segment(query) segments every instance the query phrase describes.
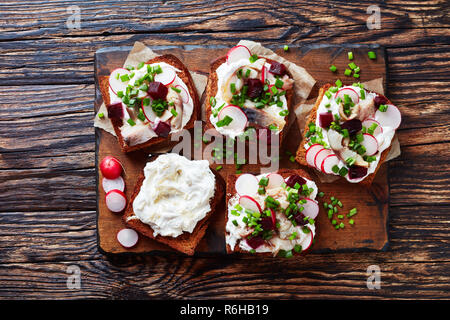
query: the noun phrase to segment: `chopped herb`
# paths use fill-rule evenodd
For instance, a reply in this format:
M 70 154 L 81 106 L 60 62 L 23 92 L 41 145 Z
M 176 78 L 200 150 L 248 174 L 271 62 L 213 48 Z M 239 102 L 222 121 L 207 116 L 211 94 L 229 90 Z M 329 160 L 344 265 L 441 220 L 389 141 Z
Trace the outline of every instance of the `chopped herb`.
M 171 109 L 170 111 L 174 117 L 177 117 L 178 114 L 176 110 L 175 109 Z
M 145 64 L 146 63 L 142 62 L 138 64 L 137 69 L 141 69 Z
M 376 59 L 376 53 L 372 51 L 369 51 L 368 54 L 369 59 L 373 60 Z
M 346 76 L 350 76 L 352 72 L 350 69 L 345 69 L 344 73 Z
M 249 58 L 250 63 L 253 63 L 257 61 L 258 59 L 258 55 L 254 54 Z
M 216 101 L 215 97 L 211 97 L 210 99 L 210 103 L 211 107 L 215 107 L 216 103 Z
M 238 226 L 238 222 L 235 220 L 233 220 L 232 223 L 236 226 Z
M 388 106 L 383 104 L 380 105 L 378 110 L 382 112 L 386 112 L 388 108 Z
M 358 66 L 353 62 L 351 62 L 347 65 L 349 66 L 351 70 L 353 70 Z
M 104 113 L 98 113 L 98 117 L 101 119 L 105 118 L 104 117 Z
M 359 74 L 355 73 L 353 75 L 354 78 L 358 78 L 361 76 Z
M 130 79 L 129 75 L 127 74 L 122 75 L 120 76 L 120 80 L 123 82 L 129 81 Z
M 329 68 L 332 72 L 336 72 L 337 71 L 337 67 L 335 65 L 331 65 Z
M 217 127 L 221 127 L 229 125 L 233 120 L 234 119 L 227 115 L 223 118 L 223 119 L 217 122 L 216 125 Z
M 294 247 L 294 251 L 298 253 L 302 251 L 302 246 L 298 244 L 297 243 Z
M 178 93 L 182 92 L 181 91 L 181 89 L 175 87 L 171 87 L 172 90 Z
M 136 124 L 131 118 L 127 120 L 128 123 L 132 126 L 134 126 Z
M 338 88 L 341 88 L 342 86 L 342 82 L 339 78 L 338 81 L 337 79 L 335 83 Z
M 286 109 L 287 110 L 282 110 L 279 114 L 279 115 L 284 117 L 288 115 L 289 113 L 290 112 Z
M 288 45 L 284 45 L 283 49 L 286 53 L 289 49 L 289 46 Z

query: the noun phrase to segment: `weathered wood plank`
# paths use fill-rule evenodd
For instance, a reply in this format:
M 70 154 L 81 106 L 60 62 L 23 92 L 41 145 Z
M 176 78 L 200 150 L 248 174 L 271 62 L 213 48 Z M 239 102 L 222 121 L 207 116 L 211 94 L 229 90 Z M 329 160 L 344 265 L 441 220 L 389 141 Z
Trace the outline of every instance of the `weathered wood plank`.
M 404 298 L 415 299 L 419 297 L 432 299 L 449 297 L 450 281 L 448 270 L 450 263 L 387 263 L 379 264 L 381 271 L 381 290 L 369 290 L 366 284 L 368 263 L 323 263 L 318 265 L 307 261 L 273 261 L 273 259 L 259 259 L 257 265 L 248 259 L 239 264 L 234 258 L 220 261 L 212 259 L 193 259 L 181 266 L 166 264 L 164 272 L 153 272 L 156 262 L 160 257 L 131 265 L 115 265 L 105 260 L 53 263 L 15 264 L 0 265 L 0 297 L 12 299 L 44 299 L 107 298 L 122 299 L 137 298 L 144 299 L 195 298 L 224 299 L 228 298 L 251 299 L 272 299 L 327 298 L 356 298 L 363 299 L 386 298 Z M 77 265 L 81 272 L 81 289 L 67 289 L 68 265 Z
M 344 30 L 349 27 L 358 26 L 363 27 L 367 30 L 366 21 L 369 16 L 366 9 L 375 3 L 366 0 L 358 3 L 338 2 L 330 3 L 326 2 L 290 1 L 286 2 L 240 1 L 228 2 L 226 7 L 217 1 L 200 1 L 185 1 L 182 5 L 176 1 L 97 1 L 93 3 L 82 1 L 72 1 L 68 3 L 64 1 L 40 2 L 22 1 L 20 6 L 6 5 L 0 6 L 0 15 L 9 18 L 2 23 L 2 32 L 0 40 L 14 40 L 28 38 L 59 37 L 71 35 L 83 36 L 104 34 L 168 32 L 207 32 L 213 30 L 220 30 L 224 32 L 241 32 L 278 27 L 289 27 L 293 33 L 308 27 L 317 29 L 333 25 L 335 29 Z M 381 11 L 382 27 L 385 31 L 391 29 L 416 29 L 449 26 L 445 18 L 445 1 L 439 1 L 398 1 L 394 3 L 377 3 Z M 65 25 L 72 13 L 67 10 L 69 6 L 79 6 L 82 29 L 70 29 Z

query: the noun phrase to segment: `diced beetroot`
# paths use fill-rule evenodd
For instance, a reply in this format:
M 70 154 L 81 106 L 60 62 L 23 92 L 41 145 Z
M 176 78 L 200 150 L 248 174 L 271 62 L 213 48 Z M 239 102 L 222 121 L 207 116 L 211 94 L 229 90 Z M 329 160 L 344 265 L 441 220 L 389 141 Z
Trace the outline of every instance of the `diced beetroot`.
M 166 99 L 166 97 L 168 93 L 168 88 L 160 82 L 154 81 L 155 82 L 150 82 L 148 86 L 148 94 L 154 99 L 162 99 L 162 100 Z
M 255 237 L 247 238 L 246 237 L 246 241 L 249 246 L 253 249 L 257 249 L 259 247 L 264 244 L 264 240 L 259 236 L 253 236 Z
M 380 108 L 378 107 L 382 104 L 387 104 L 388 102 L 388 101 L 384 96 L 378 95 L 374 98 L 374 104 L 376 108 Z
M 166 122 L 162 121 L 159 121 L 155 126 L 153 129 L 158 136 L 163 137 L 167 137 L 169 134 L 171 130 L 171 126 Z
M 341 126 L 342 129 L 347 129 L 350 135 L 353 135 L 357 133 L 361 130 L 362 130 L 362 122 L 358 119 L 352 119 L 343 123 Z
M 286 181 L 286 185 L 287 185 L 292 188 L 294 187 L 296 183 L 300 183 L 298 184 L 302 185 L 306 183 L 306 180 L 298 175 L 296 174 L 289 176 L 288 179 Z
M 287 73 L 287 69 L 285 65 L 281 63 L 274 61 L 270 63 L 272 64 L 271 65 L 269 71 L 270 72 L 275 75 L 282 76 L 286 74 Z
M 263 90 L 263 84 L 260 79 L 249 79 L 246 81 L 247 87 L 248 85 L 247 95 L 251 98 L 256 98 L 260 96 L 262 94 Z
M 112 104 L 107 105 L 108 116 L 110 119 L 115 118 L 123 118 L 124 115 L 123 110 L 122 104 L 121 102 L 117 102 Z
M 330 126 L 334 119 L 332 113 L 330 112 L 326 112 L 324 113 L 320 113 L 319 116 L 319 123 L 320 127 L 324 128 L 328 128 Z
M 275 230 L 275 224 L 273 222 L 272 217 L 268 217 L 266 216 L 262 218 L 261 219 L 259 223 L 260 223 L 263 230 Z
M 365 167 L 354 165 L 349 168 L 349 178 L 352 179 L 356 179 L 361 178 L 367 175 L 368 169 Z
M 305 221 L 305 217 L 302 213 L 298 213 L 298 214 L 294 216 L 294 219 L 298 225 L 304 226 L 305 225 L 310 221 L 306 220 Z

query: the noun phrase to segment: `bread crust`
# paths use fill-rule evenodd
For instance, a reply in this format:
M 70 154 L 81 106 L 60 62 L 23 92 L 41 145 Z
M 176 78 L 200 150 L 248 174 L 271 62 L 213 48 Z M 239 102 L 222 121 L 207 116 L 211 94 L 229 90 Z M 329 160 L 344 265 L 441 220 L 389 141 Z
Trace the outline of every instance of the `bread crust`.
M 216 135 L 220 135 L 211 122 L 210 117 L 212 113 L 211 106 L 209 102 L 211 97 L 215 97 L 217 93 L 218 89 L 218 79 L 216 71 L 219 66 L 226 62 L 226 56 L 222 56 L 211 62 L 209 74 L 205 92 L 205 107 L 206 121 L 205 130 L 212 129 Z M 286 91 L 286 95 L 287 105 L 289 113 L 285 118 L 286 123 L 283 129 L 280 133 L 280 146 L 285 136 L 286 131 L 287 132 L 293 116 L 294 115 L 293 96 L 294 92 L 292 88 Z M 275 60 L 265 58 L 269 63 Z M 289 76 L 292 77 L 289 72 L 288 73 Z
M 231 174 L 227 176 L 226 185 L 226 196 L 225 219 L 225 224 L 224 229 L 225 235 L 227 234 L 226 227 L 228 220 L 228 203 L 231 198 L 236 194 L 235 187 L 235 183 L 237 179 L 241 174 L 237 175 Z M 284 177 L 282 178 L 286 178 L 294 174 L 296 174 L 309 180 L 312 180 L 309 174 L 305 171 L 301 169 L 280 169 L 276 172 Z M 241 249 L 237 242 L 233 250 L 226 242 L 226 252 L 229 254 L 237 253 L 252 254 L 245 250 Z M 259 253 L 255 253 L 254 255 L 261 256 L 273 256 L 272 252 L 263 252 Z M 308 249 L 299 253 L 292 252 L 295 255 L 302 255 L 310 251 L 313 244 Z
M 193 112 L 190 119 L 183 128 L 185 129 L 191 129 L 194 125 L 194 121 L 200 119 L 201 107 L 200 101 L 193 80 L 189 71 L 177 57 L 171 54 L 165 54 L 146 61 L 147 64 L 164 62 L 180 70 L 177 75 L 186 85 L 193 100 Z M 172 145 L 171 134 L 167 137 L 155 137 L 143 143 L 132 146 L 128 146 L 124 140 L 120 130 L 120 128 L 123 124 L 123 119 L 110 119 L 112 124 L 122 151 L 126 153 L 138 150 L 143 150 L 148 152 L 152 152 Z M 105 105 L 110 104 L 109 87 L 109 76 L 102 76 L 98 78 L 98 83 L 102 96 Z
M 370 187 L 374 180 L 377 172 L 385 160 L 391 149 L 391 145 L 387 149 L 382 152 L 379 162 L 373 173 L 369 174 L 365 179 L 356 184 L 362 185 L 366 187 Z M 307 123 L 314 122 L 316 121 L 318 108 L 322 100 L 325 93 L 333 84 L 326 84 L 319 89 L 319 93 L 316 101 L 314 106 L 309 115 Z M 296 161 L 302 165 L 310 167 L 306 161 L 306 150 L 303 146 L 307 143 L 306 138 L 306 134 L 308 130 L 308 126 L 306 125 L 303 132 L 303 138 L 298 147 L 296 154 Z M 389 104 L 393 104 L 386 97 L 384 97 L 388 100 Z M 346 181 L 347 181 L 344 177 L 338 177 Z M 377 94 L 383 96 L 383 95 L 376 93 Z M 366 91 L 373 92 L 368 90 Z
M 153 235 L 154 231 L 149 225 L 144 223 L 137 219 L 128 220 L 128 218 L 134 216 L 133 203 L 140 190 L 145 177 L 144 176 L 144 172 L 142 171 L 137 180 L 134 191 L 130 199 L 122 218 L 126 226 L 135 230 L 146 237 L 153 239 L 161 243 L 165 244 L 178 251 L 192 256 L 195 252 L 195 249 L 204 235 L 209 224 L 211 215 L 213 214 L 223 198 L 224 192 L 224 183 L 222 177 L 214 169 L 210 168 L 214 174 L 216 179 L 214 197 L 210 199 L 210 205 L 211 209 L 202 220 L 198 221 L 192 233 L 185 232 L 179 236 L 175 237 L 157 235 L 156 237 Z M 153 161 L 159 156 L 153 156 L 149 161 Z

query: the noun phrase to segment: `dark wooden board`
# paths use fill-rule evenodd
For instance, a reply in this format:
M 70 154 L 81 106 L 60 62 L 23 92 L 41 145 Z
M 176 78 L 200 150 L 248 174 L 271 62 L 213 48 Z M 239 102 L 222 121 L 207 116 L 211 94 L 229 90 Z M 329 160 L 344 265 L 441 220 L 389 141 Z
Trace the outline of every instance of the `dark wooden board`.
M 335 230 L 328 219 L 325 211 L 322 206 L 317 223 L 317 238 L 312 250 L 318 252 L 376 250 L 385 250 L 388 245 L 387 225 L 388 207 L 388 190 L 387 170 L 383 167 L 378 174 L 375 182 L 370 189 L 358 188 L 344 180 L 330 184 L 317 182 L 320 191 L 324 192 L 326 196 L 321 200 L 329 201 L 329 196 L 335 196 L 344 203 L 344 214 L 354 207 L 358 208 L 359 212 L 354 226 L 347 225 L 345 229 Z M 317 81 L 310 96 L 314 98 L 319 87 L 328 82 L 334 82 L 337 77 L 347 84 L 353 83 L 356 79 L 342 75 L 348 62 L 347 53 L 351 48 L 355 55 L 354 61 L 362 70 L 360 82 L 378 78 L 386 79 L 386 68 L 383 48 L 377 47 L 371 49 L 377 51 L 377 58 L 374 62 L 367 58 L 368 46 L 350 46 L 317 46 L 315 47 L 291 47 L 287 53 L 278 50 L 280 54 L 306 68 Z M 111 254 L 128 252 L 143 253 L 163 251 L 172 251 L 168 247 L 141 235 L 138 245 L 131 249 L 125 249 L 116 241 L 116 234 L 124 226 L 120 215 L 113 214 L 106 207 L 104 200 L 105 194 L 99 182 L 97 189 L 98 213 L 98 237 L 99 247 L 102 252 Z M 121 160 L 125 167 L 126 194 L 128 199 L 133 192 L 136 179 L 147 161 L 148 157 L 144 152 L 137 152 L 126 155 L 121 152 L 115 138 L 102 130 L 96 129 L 96 159 L 97 165 L 105 155 L 113 155 Z M 189 50 L 175 47 L 161 48 L 154 48 L 159 53 L 170 52 L 178 56 L 192 70 L 207 73 L 210 61 L 227 52 L 228 48 L 197 48 Z M 208 231 L 197 249 L 198 253 L 225 253 L 224 226 L 225 204 L 222 200 L 223 205 L 213 215 Z M 130 48 L 109 48 L 96 51 L 96 76 L 108 75 L 115 68 L 122 65 Z M 300 141 L 300 131 L 295 121 L 288 131 L 288 139 L 279 151 L 282 156 L 280 168 L 301 168 L 299 164 L 290 162 L 285 151 L 294 153 Z M 223 165 L 223 169 L 219 172 L 223 177 L 236 171 L 235 165 Z M 259 165 L 248 165 L 242 166 L 242 172 L 259 173 Z M 329 64 L 335 64 L 340 69 L 335 75 L 328 70 Z M 96 89 L 96 109 L 102 102 L 100 93 Z M 101 175 L 97 169 L 97 178 L 100 183 Z

